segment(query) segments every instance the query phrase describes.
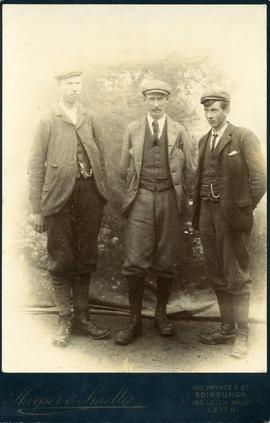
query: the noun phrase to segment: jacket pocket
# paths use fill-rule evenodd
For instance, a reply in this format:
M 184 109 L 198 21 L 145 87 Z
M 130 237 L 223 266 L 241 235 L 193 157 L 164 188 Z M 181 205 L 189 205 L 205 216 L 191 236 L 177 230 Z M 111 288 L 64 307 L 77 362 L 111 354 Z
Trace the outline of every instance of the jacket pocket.
M 230 174 L 235 175 L 233 176 L 240 175 L 242 172 L 242 164 L 243 162 L 241 157 L 240 154 L 236 154 L 232 156 L 229 156 L 228 154 L 227 159 L 228 167 Z
M 235 203 L 239 208 L 244 207 L 252 206 L 252 200 L 250 199 L 242 199 L 238 200 L 235 200 Z
M 45 181 L 44 180 L 43 191 L 45 192 L 50 191 L 50 190 L 54 183 L 56 179 L 58 171 L 59 165 L 56 163 L 48 163 L 47 165 Z
M 175 146 L 172 151 L 171 153 L 171 157 L 169 158 L 176 160 L 174 159 L 178 160 L 177 159 L 181 161 L 182 159 L 183 161 L 185 157 L 182 148 Z
M 135 159 L 131 158 L 129 167 L 127 168 L 126 172 L 126 176 L 125 181 L 126 183 L 126 187 L 127 189 L 130 185 L 133 179 L 136 175 L 136 171 L 135 167 L 134 160 Z

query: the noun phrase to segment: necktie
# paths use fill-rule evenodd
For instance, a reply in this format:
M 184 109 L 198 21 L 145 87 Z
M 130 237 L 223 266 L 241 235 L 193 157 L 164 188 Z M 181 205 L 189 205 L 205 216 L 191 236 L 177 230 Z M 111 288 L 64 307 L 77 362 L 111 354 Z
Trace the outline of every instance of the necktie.
M 212 153 L 215 148 L 216 144 L 216 139 L 218 136 L 218 134 L 213 134 L 212 143 L 211 151 Z
M 158 138 L 159 128 L 158 121 L 154 120 L 152 124 L 153 130 L 153 144 L 156 145 L 158 144 Z

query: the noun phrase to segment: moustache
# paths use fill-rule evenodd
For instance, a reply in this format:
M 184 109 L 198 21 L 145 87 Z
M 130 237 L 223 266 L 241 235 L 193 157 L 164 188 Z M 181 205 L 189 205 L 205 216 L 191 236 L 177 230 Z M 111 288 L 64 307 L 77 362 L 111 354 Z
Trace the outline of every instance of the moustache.
M 158 108 L 153 108 L 152 111 L 155 112 L 159 112 L 162 110 Z

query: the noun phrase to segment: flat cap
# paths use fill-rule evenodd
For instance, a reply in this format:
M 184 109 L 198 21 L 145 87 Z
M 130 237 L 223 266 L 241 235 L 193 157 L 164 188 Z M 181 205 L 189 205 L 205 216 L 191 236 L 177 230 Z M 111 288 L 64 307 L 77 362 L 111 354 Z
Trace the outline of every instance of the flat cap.
M 210 90 L 206 92 L 201 96 L 200 102 L 202 105 L 205 101 L 212 100 L 217 101 L 221 101 L 230 102 L 231 98 L 229 93 L 225 91 L 221 90 Z
M 58 81 L 70 78 L 71 77 L 81 76 L 83 72 L 79 70 L 69 69 L 63 69 L 55 75 L 55 79 L 59 80 Z
M 141 91 L 144 95 L 147 94 L 156 92 L 157 93 L 161 93 L 163 94 L 170 95 L 171 91 L 171 87 L 168 83 L 158 80 L 146 80 L 148 81 L 144 81 L 141 86 Z

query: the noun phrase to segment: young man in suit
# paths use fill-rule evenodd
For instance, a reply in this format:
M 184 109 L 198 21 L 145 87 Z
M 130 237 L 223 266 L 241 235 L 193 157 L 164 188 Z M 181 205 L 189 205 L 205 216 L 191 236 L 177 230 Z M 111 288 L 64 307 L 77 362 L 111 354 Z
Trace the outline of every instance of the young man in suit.
M 248 129 L 234 126 L 226 120 L 230 110 L 230 96 L 227 92 L 212 90 L 201 96 L 201 103 L 204 108 L 205 116 L 212 129 L 199 140 L 199 160 L 194 199 L 193 227 L 199 231 L 204 252 L 205 264 L 208 277 L 216 294 L 220 310 L 221 324 L 219 330 L 208 336 L 200 335 L 201 342 L 212 344 L 226 343 L 234 339 L 231 356 L 242 357 L 248 353 L 248 324 L 250 285 L 248 241 L 253 222 L 253 211 L 264 194 L 266 187 L 264 159 L 260 143 L 254 134 Z
M 52 343 L 58 346 L 66 346 L 70 340 L 71 330 L 85 334 L 97 339 L 103 338 L 110 333 L 105 327 L 98 327 L 90 320 L 88 306 L 88 296 L 91 273 L 96 267 L 98 250 L 97 241 L 105 202 L 107 194 L 104 151 L 97 127 L 90 112 L 80 103 L 79 99 L 82 88 L 82 72 L 74 69 L 67 69 L 56 76 L 59 92 L 59 100 L 45 112 L 39 121 L 34 140 L 29 165 L 30 200 L 32 207 L 34 228 L 41 233 L 46 226 L 47 234 L 47 245 L 49 260 L 49 270 L 52 280 L 56 302 L 59 312 L 59 325 Z M 70 293 L 72 289 L 73 295 L 74 311 L 73 320 L 71 316 Z
M 130 310 L 130 321 L 127 327 L 117 333 L 116 340 L 118 344 L 129 344 L 142 333 L 142 322 L 141 313 L 145 276 L 150 269 L 156 273 L 157 279 L 157 303 L 154 320 L 155 327 L 161 336 L 173 336 L 175 332 L 174 326 L 167 318 L 166 309 L 172 285 L 174 269 L 178 262 L 182 251 L 181 241 L 182 219 L 187 198 L 186 190 L 192 171 L 189 140 L 184 127 L 170 118 L 166 113 L 171 87 L 163 81 L 153 80 L 145 83 L 142 88 L 142 92 L 148 113 L 143 119 L 130 123 L 124 138 L 120 165 L 121 175 L 125 183 L 122 213 L 126 216 L 125 249 L 126 256 L 122 271 L 127 279 Z

